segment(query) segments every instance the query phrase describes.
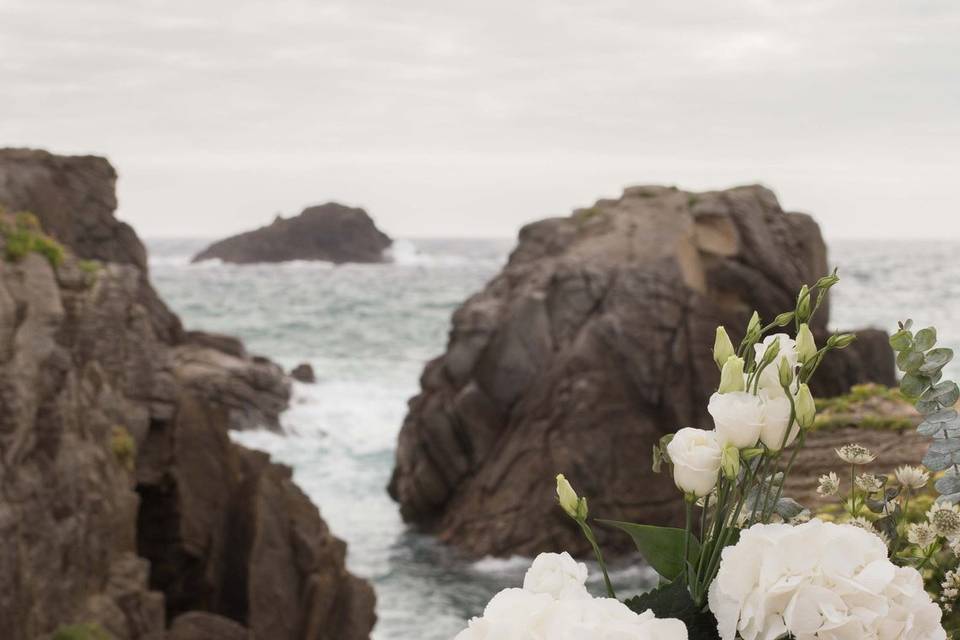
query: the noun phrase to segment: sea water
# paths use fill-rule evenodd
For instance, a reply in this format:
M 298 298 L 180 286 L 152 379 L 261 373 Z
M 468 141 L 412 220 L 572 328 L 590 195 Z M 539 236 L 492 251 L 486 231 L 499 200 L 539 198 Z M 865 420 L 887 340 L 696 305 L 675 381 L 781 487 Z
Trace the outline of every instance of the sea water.
M 295 384 L 291 408 L 281 417 L 285 434 L 256 431 L 232 434 L 242 444 L 269 452 L 275 460 L 293 467 L 295 480 L 313 500 L 334 532 L 349 543 L 349 569 L 372 582 L 378 596 L 376 640 L 448 640 L 501 588 L 520 585 L 528 558 L 469 560 L 406 527 L 386 490 L 392 468 L 397 434 L 425 363 L 443 352 L 453 310 L 500 271 L 514 243 L 510 240 L 398 240 L 393 249 L 393 262 L 374 265 L 333 265 L 316 262 L 295 262 L 273 265 L 225 265 L 215 261 L 191 265 L 188 258 L 207 243 L 201 239 L 156 239 L 148 242 L 152 279 L 162 296 L 189 328 L 228 333 L 242 338 L 251 352 L 268 356 L 288 368 L 309 361 L 319 378 L 315 385 Z M 912 315 L 920 326 L 935 323 L 946 346 L 960 346 L 960 243 L 832 242 L 831 262 L 839 266 L 842 280 L 833 296 L 832 325 L 840 329 L 870 326 L 892 329 L 898 320 Z M 652 583 L 651 572 L 635 564 L 617 569 L 614 581 L 637 590 Z M 593 593 L 602 594 L 599 574 L 593 570 Z

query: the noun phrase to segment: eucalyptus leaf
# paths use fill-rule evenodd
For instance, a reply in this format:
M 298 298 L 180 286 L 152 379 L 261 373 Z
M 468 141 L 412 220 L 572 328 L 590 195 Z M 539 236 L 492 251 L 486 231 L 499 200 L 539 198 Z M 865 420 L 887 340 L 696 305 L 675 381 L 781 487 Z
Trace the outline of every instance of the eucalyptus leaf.
M 954 409 L 950 408 L 945 408 L 926 416 L 925 421 L 929 422 L 944 423 L 955 421 L 960 414 Z
M 930 470 L 935 472 L 944 470 L 950 467 L 957 462 L 960 457 L 952 453 L 947 453 L 928 450 L 921 463 Z
M 947 495 L 943 495 L 938 498 L 936 502 L 946 502 L 952 504 L 956 504 L 960 503 L 960 492 L 952 493 Z
M 952 349 L 946 348 L 937 348 L 931 350 L 924 356 L 922 365 L 919 368 L 919 373 L 928 376 L 938 372 L 953 359 L 953 353 Z
M 932 348 L 936 344 L 937 336 L 936 329 L 933 327 L 928 327 L 918 331 L 914 337 L 914 348 L 920 351 L 926 351 Z
M 897 527 L 897 519 L 896 515 L 889 515 L 878 519 L 873 522 L 874 527 L 879 531 L 883 533 L 891 540 L 895 540 L 898 536 Z
M 895 333 L 890 337 L 889 341 L 892 348 L 897 351 L 909 350 L 913 343 L 912 333 L 907 329 L 902 329 Z
M 929 386 L 929 382 L 927 378 L 914 373 L 908 373 L 901 379 L 901 392 L 906 396 L 910 398 L 917 398 L 921 396 Z
M 671 527 L 662 527 L 607 520 L 600 520 L 601 523 L 618 528 L 630 535 L 640 553 L 651 567 L 664 578 L 672 581 L 683 575 L 686 565 L 683 555 L 686 533 L 683 529 Z M 689 559 L 695 565 L 700 552 L 700 545 L 695 535 L 690 534 Z
M 922 394 L 921 399 L 927 402 L 937 402 L 943 407 L 950 407 L 957 403 L 960 398 L 960 389 L 955 382 L 949 380 L 938 383 Z
M 909 373 L 916 373 L 925 363 L 924 354 L 918 351 L 912 350 L 902 350 L 897 356 L 896 361 L 898 370 Z
M 935 487 L 938 493 L 945 494 L 960 493 L 960 476 L 954 475 L 946 475 L 936 480 Z
M 928 451 L 938 453 L 953 453 L 960 452 L 960 439 L 948 438 L 937 438 L 932 441 L 929 447 Z

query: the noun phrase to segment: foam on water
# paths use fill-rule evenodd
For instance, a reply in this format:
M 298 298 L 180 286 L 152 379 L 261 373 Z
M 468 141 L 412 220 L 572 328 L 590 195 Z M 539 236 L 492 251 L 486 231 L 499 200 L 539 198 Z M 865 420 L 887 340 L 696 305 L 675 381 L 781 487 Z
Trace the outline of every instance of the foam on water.
M 418 392 L 423 364 L 443 351 L 452 310 L 497 273 L 513 243 L 508 241 L 434 240 L 397 241 L 393 249 L 393 263 L 370 265 L 339 265 L 305 262 L 270 265 L 226 265 L 213 261 L 190 265 L 189 257 L 208 243 L 204 239 L 175 240 L 150 241 L 152 277 L 162 295 L 190 328 L 230 333 L 243 338 L 251 352 L 266 354 L 288 368 L 302 361 L 311 363 L 319 377 L 316 385 L 295 384 L 292 405 L 282 418 L 285 435 L 259 431 L 232 434 L 236 441 L 264 451 L 293 468 L 295 480 L 318 506 L 335 533 L 349 542 L 349 568 L 374 582 L 378 597 L 377 640 L 448 640 L 502 587 L 520 585 L 529 558 L 470 560 L 405 527 L 385 489 L 392 469 L 396 439 L 410 397 Z M 843 277 L 832 301 L 833 326 L 846 329 L 872 325 L 888 328 L 910 313 L 920 325 L 937 324 L 946 345 L 960 346 L 960 263 L 953 262 L 957 244 L 835 243 L 832 254 Z M 627 596 L 654 582 L 650 569 L 634 564 L 614 569 L 613 579 Z M 601 574 L 591 565 L 591 591 L 603 593 Z M 921 287 L 935 281 L 937 297 Z

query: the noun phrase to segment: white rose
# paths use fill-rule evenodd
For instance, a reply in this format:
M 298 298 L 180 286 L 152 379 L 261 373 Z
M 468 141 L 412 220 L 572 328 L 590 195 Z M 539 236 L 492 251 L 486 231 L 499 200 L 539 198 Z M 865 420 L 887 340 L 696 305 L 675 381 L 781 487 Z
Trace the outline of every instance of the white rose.
M 524 576 L 523 586 L 524 590 L 534 593 L 542 593 L 547 594 L 557 600 L 590 598 L 585 586 L 588 573 L 586 565 L 575 561 L 566 551 L 560 554 L 552 553 L 540 553 Z
M 721 445 L 731 444 L 739 449 L 753 447 L 758 441 L 763 423 L 763 404 L 760 398 L 746 392 L 732 392 L 728 393 L 714 393 L 710 398 L 708 405 L 708 411 L 713 418 L 718 439 Z
M 673 465 L 675 483 L 682 491 L 701 497 L 711 492 L 715 485 L 721 464 L 722 449 L 715 432 L 691 428 L 683 428 L 676 433 L 666 449 Z
M 762 403 L 762 425 L 760 431 L 760 441 L 769 449 L 775 451 L 780 450 L 782 446 L 788 446 L 793 443 L 800 431 L 799 424 L 794 420 L 789 437 L 784 445 L 784 436 L 790 423 L 791 413 L 791 407 L 790 400 L 782 392 L 778 394 L 765 390 L 761 390 L 759 397 Z

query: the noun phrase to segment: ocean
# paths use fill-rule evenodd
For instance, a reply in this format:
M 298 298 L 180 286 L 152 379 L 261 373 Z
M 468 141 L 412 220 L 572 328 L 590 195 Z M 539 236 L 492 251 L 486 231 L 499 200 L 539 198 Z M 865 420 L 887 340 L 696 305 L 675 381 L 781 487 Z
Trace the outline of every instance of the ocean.
M 274 459 L 293 467 L 295 480 L 313 500 L 334 532 L 349 543 L 348 566 L 375 585 L 378 600 L 376 640 L 450 640 L 498 589 L 519 585 L 529 558 L 469 560 L 406 527 L 386 490 L 393 464 L 396 437 L 426 361 L 444 352 L 451 312 L 499 271 L 513 246 L 514 240 L 404 239 L 394 243 L 393 262 L 375 265 L 334 265 L 314 262 L 235 266 L 211 262 L 191 265 L 188 258 L 208 243 L 206 239 L 148 239 L 152 280 L 164 299 L 189 328 L 228 333 L 242 338 L 251 352 L 268 356 L 288 369 L 301 362 L 310 362 L 318 376 L 317 385 L 295 384 L 291 408 L 281 417 L 285 434 L 257 431 L 232 434 L 236 442 L 268 452 Z M 840 268 L 841 282 L 833 292 L 831 325 L 840 329 L 874 326 L 891 330 L 898 320 L 912 315 L 918 326 L 937 325 L 943 346 L 960 347 L 960 244 L 947 242 L 839 241 L 830 244 L 832 263 Z M 640 589 L 652 584 L 652 573 L 636 564 L 617 569 L 614 582 Z M 593 571 L 593 593 L 601 593 L 598 573 Z M 946 374 L 957 379 L 960 369 L 954 362 Z

